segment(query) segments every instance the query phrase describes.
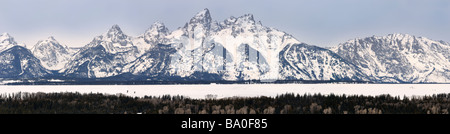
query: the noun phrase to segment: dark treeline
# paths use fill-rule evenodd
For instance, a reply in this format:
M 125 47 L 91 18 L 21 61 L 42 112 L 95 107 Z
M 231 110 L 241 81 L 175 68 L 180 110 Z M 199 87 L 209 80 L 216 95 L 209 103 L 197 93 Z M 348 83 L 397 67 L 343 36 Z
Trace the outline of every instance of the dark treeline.
M 136 114 L 140 113 L 147 114 L 448 114 L 448 109 L 450 106 L 450 94 L 442 94 L 417 98 L 403 98 L 386 95 L 376 96 L 352 96 L 322 95 L 318 94 L 312 95 L 285 94 L 274 97 L 264 97 L 243 98 L 239 97 L 219 99 L 214 99 L 214 95 L 209 96 L 210 99 L 192 99 L 181 96 L 166 96 L 152 97 L 148 96 L 140 98 L 121 95 L 87 94 L 72 93 L 17 93 L 8 95 L 0 95 L 0 113 L 5 114 L 62 114 L 66 113 L 73 114 L 91 113 L 108 114 Z

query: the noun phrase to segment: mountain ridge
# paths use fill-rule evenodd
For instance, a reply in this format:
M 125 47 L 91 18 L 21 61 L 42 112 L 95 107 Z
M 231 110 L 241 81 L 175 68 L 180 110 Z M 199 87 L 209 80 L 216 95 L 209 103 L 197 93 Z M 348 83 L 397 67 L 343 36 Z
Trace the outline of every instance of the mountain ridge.
M 450 44 L 440 41 L 436 41 L 423 37 L 418 37 L 406 34 L 390 34 L 386 36 L 375 36 L 350 40 L 331 49 L 340 55 L 345 59 L 353 63 L 363 70 L 366 74 L 379 78 L 377 80 L 393 82 L 411 82 L 415 83 L 428 82 L 450 82 L 450 73 L 449 69 L 450 65 Z

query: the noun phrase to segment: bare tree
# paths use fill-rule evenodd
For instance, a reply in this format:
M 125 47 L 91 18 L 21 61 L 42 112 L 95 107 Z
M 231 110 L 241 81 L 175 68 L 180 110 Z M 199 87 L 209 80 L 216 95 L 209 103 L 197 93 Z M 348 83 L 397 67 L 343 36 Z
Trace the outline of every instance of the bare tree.
M 236 110 L 236 114 L 248 114 L 248 108 L 249 107 L 245 106 L 243 107 L 238 110 Z
M 182 108 L 176 108 L 175 111 L 174 115 L 175 114 L 185 114 L 185 110 Z
M 319 112 L 321 111 L 322 107 L 323 106 L 321 106 L 316 103 L 312 103 L 310 106 L 310 112 L 314 114 L 314 113 Z
M 162 110 L 161 109 L 159 110 L 158 111 L 159 114 L 169 114 L 169 107 L 168 106 L 164 106 Z
M 269 107 L 263 110 L 263 114 L 275 114 L 275 108 L 271 106 L 269 106 Z
M 249 114 L 256 114 L 256 111 L 252 108 L 251 107 Z
M 226 114 L 235 114 L 234 106 L 230 104 L 226 106 L 225 105 L 225 110 Z
M 212 114 L 221 114 L 220 109 L 221 111 L 221 106 L 219 105 L 216 105 L 212 106 Z
M 280 114 L 287 114 L 291 111 L 292 107 L 291 105 L 285 105 L 284 107 L 280 112 Z
M 332 110 L 331 107 L 329 107 L 323 110 L 323 114 L 332 114 Z

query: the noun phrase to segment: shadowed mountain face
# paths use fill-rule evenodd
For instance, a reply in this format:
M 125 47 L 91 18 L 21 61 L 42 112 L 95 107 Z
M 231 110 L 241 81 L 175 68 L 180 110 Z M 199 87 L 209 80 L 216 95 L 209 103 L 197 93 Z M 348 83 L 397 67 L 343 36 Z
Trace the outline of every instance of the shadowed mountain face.
M 2 52 L 0 52 L 0 77 L 3 78 L 37 78 L 46 76 L 50 74 L 48 70 L 41 66 L 39 59 L 33 56 L 33 54 L 27 49 L 23 47 L 19 46 L 14 46 Z
M 169 45 L 158 44 L 153 48 L 142 55 L 135 60 L 131 62 L 124 67 L 125 72 L 129 72 L 136 75 L 144 75 L 150 77 L 156 77 L 161 76 L 161 77 L 170 75 L 170 72 L 168 72 L 171 58 L 170 59 L 171 54 L 175 53 L 177 51 Z

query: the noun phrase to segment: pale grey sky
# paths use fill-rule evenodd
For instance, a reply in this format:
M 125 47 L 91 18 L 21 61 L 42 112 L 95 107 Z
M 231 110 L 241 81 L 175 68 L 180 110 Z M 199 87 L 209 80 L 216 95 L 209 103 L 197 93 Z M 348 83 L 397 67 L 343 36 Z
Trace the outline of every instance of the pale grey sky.
M 403 33 L 430 38 L 434 40 L 442 40 L 450 42 L 450 0 L 445 0 L 0 0 L 0 33 L 8 32 L 20 43 L 26 43 L 29 47 L 33 45 L 39 40 L 45 39 L 49 36 L 53 36 L 62 43 L 69 46 L 83 46 L 91 41 L 95 37 L 105 32 L 114 24 L 118 24 L 127 35 L 134 36 L 140 35 L 156 21 L 161 21 L 172 31 L 182 26 L 198 12 L 205 8 L 210 10 L 213 20 L 222 21 L 231 16 L 237 17 L 249 13 L 253 14 L 257 21 L 261 21 L 263 25 L 276 28 L 291 34 L 299 40 L 306 43 L 324 47 L 335 46 L 350 39 L 375 35 L 382 36 L 391 33 Z

